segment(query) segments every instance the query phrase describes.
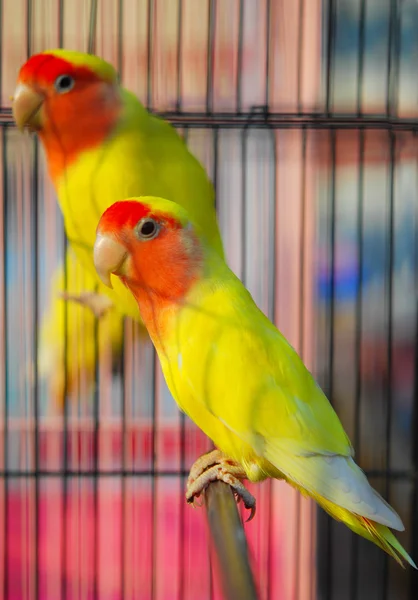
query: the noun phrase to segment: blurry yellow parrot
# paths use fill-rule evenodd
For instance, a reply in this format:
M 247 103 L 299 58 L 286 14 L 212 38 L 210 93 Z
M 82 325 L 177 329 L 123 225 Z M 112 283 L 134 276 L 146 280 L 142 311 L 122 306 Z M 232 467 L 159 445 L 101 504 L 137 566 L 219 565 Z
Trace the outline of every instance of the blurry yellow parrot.
M 120 87 L 114 67 L 98 57 L 66 50 L 49 50 L 31 57 L 21 68 L 12 106 L 15 122 L 20 129 L 27 128 L 37 133 L 45 150 L 48 167 L 64 217 L 65 228 L 70 244 L 67 256 L 67 297 L 79 301 L 68 305 L 67 391 L 71 393 L 81 367 L 89 382 L 94 378 L 94 315 L 79 304 L 89 305 L 98 316 L 103 315 L 102 326 L 106 333 L 101 336 L 102 344 L 116 351 L 122 340 L 122 314 L 139 320 L 136 303 L 121 283 L 111 291 L 100 284 L 93 266 L 93 247 L 97 222 L 103 211 L 115 201 L 128 196 L 146 194 L 166 196 L 184 206 L 204 230 L 215 250 L 223 255 L 223 249 L 215 213 L 213 188 L 203 168 L 188 150 L 185 143 L 170 124 L 150 114 L 133 94 Z M 52 304 L 42 324 L 39 364 L 41 375 L 48 376 L 50 394 L 59 402 L 63 402 L 64 386 L 64 301 L 59 297 L 64 288 L 64 271 L 61 267 L 54 278 Z M 113 303 L 115 310 L 106 311 Z M 74 259 L 83 266 L 81 271 Z
M 294 349 L 255 304 L 250 294 L 211 245 L 205 233 L 184 209 L 170 201 L 151 196 L 117 202 L 105 212 L 98 225 L 94 254 L 95 266 L 103 282 L 111 286 L 111 272 L 125 284 L 137 301 L 139 310 L 157 351 L 168 386 L 179 406 L 213 441 L 217 449 L 198 460 L 191 469 L 186 496 L 190 503 L 213 480 L 220 479 L 229 484 L 249 508 L 255 509 L 255 501 L 240 481 L 246 478 L 254 482 L 270 477 L 282 479 L 318 502 L 330 515 L 344 523 L 355 532 L 376 544 L 399 562 L 415 564 L 389 529 L 404 530 L 402 520 L 370 485 L 361 469 L 354 462 L 351 444 L 334 410 Z

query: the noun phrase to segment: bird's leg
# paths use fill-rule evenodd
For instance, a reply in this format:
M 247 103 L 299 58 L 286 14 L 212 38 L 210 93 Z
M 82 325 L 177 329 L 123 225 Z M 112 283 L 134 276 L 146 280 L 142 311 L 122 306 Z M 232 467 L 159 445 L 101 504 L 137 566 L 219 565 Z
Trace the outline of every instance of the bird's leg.
M 186 501 L 194 505 L 195 501 L 210 483 L 219 480 L 224 482 L 230 486 L 239 501 L 242 500 L 246 508 L 252 510 L 248 521 L 254 517 L 256 509 L 256 503 L 255 499 L 245 487 L 241 480 L 246 478 L 246 474 L 243 468 L 239 464 L 225 456 L 223 453 L 216 449 L 201 456 L 192 466 L 187 483 L 186 494 Z
M 194 482 L 200 475 L 210 467 L 215 465 L 219 463 L 222 459 L 226 458 L 220 450 L 214 449 L 200 456 L 193 464 L 190 470 L 189 477 L 188 476 L 187 486 Z
M 59 295 L 63 300 L 76 302 L 91 309 L 95 316 L 99 319 L 113 306 L 112 302 L 106 295 L 93 292 L 83 292 L 79 294 L 72 294 L 68 292 L 61 292 Z

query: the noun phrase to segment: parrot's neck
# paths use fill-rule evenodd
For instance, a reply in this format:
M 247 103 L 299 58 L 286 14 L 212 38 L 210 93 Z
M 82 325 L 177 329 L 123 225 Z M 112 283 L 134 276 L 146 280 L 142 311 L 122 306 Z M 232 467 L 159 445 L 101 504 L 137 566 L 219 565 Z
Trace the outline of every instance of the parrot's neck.
M 137 302 L 142 319 L 157 349 L 161 350 L 160 346 L 168 338 L 176 334 L 179 321 L 185 313 L 198 312 L 203 303 L 230 277 L 234 277 L 222 257 L 204 240 L 184 231 L 179 234 L 174 234 L 171 243 L 164 244 L 162 252 L 155 249 L 152 255 L 147 255 L 147 262 L 130 261 L 124 275 L 118 275 L 122 281 L 130 290 Z
M 198 304 L 198 298 L 206 293 L 207 283 L 207 265 L 204 255 L 197 250 L 193 255 L 189 255 L 188 259 L 173 261 L 168 269 L 159 268 L 158 263 L 152 264 L 153 267 L 145 278 L 136 274 L 132 277 L 121 278 L 136 299 L 142 319 L 157 349 L 160 342 L 174 331 L 183 308 Z
M 128 286 L 133 294 L 137 302 L 141 317 L 154 344 L 158 350 L 166 337 L 171 333 L 184 305 L 185 300 L 180 295 L 176 298 L 171 296 L 169 298 L 148 290 L 134 286 Z

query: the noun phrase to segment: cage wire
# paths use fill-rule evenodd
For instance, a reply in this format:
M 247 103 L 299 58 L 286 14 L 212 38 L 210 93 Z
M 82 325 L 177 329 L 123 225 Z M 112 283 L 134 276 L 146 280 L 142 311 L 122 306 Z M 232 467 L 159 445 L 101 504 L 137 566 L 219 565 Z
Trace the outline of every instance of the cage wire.
M 58 351 L 52 342 L 49 356 L 39 356 L 39 326 L 50 310 L 52 277 L 68 251 L 62 221 L 37 139 L 19 134 L 12 125 L 10 101 L 19 67 L 32 53 L 58 46 L 97 53 L 117 66 L 123 85 L 137 94 L 146 106 L 174 123 L 214 181 L 219 221 L 230 266 L 241 277 L 264 312 L 272 318 L 314 372 L 337 411 L 355 447 L 357 460 L 371 481 L 400 514 L 407 530 L 398 537 L 416 561 L 418 557 L 417 437 L 418 325 L 416 299 L 417 211 L 418 3 L 414 0 L 118 0 L 2 0 L 1 5 L 1 171 L 2 203 L 0 241 L 4 259 L 0 264 L 1 384 L 0 507 L 0 578 L 4 600 L 220 598 L 219 579 L 212 565 L 204 514 L 184 505 L 185 478 L 194 459 L 210 447 L 208 440 L 177 409 L 165 385 L 150 342 L 138 338 L 138 325 L 125 320 L 122 352 L 114 355 L 99 342 L 107 333 L 101 321 L 86 329 L 81 316 L 76 331 L 68 331 L 61 357 L 65 365 L 93 334 L 95 341 L 95 384 L 82 369 L 71 389 L 67 377 L 63 383 L 64 404 L 54 403 L 38 365 L 53 358 Z M 403 571 L 380 551 L 322 513 L 283 482 L 249 486 L 257 498 L 257 518 L 245 527 L 261 599 L 344 600 L 417 598 L 418 578 L 411 569 Z M 67 276 L 81 281 L 81 270 Z

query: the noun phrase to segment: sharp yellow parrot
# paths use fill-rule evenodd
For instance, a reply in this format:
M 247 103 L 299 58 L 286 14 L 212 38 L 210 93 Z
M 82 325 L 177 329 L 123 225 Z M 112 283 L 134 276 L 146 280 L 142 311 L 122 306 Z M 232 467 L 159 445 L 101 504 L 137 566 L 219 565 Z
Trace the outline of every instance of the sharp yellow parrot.
M 74 387 L 80 367 L 90 382 L 94 375 L 94 315 L 79 305 L 86 304 L 99 317 L 113 304 L 116 308 L 107 312 L 102 321 L 105 334 L 101 336 L 102 344 L 117 351 L 122 339 L 122 314 L 139 320 L 136 304 L 122 284 L 111 291 L 100 284 L 93 266 L 93 247 L 97 222 L 103 211 L 115 201 L 128 196 L 149 194 L 167 196 L 185 207 L 205 231 L 214 248 L 222 255 L 223 250 L 215 213 L 213 188 L 203 168 L 188 150 L 183 140 L 169 123 L 150 114 L 133 94 L 120 86 L 114 68 L 97 56 L 65 50 L 49 50 L 31 57 L 21 68 L 12 105 L 15 122 L 20 129 L 27 128 L 37 133 L 45 151 L 49 172 L 63 213 L 65 228 L 70 244 L 66 259 L 68 286 L 67 298 L 79 301 L 68 305 L 68 392 Z M 54 276 L 52 304 L 43 322 L 39 365 L 41 374 L 48 376 L 51 395 L 62 402 L 64 391 L 64 302 L 61 294 L 64 289 L 64 271 L 62 267 Z
M 180 408 L 193 420 L 214 443 L 217 449 L 197 461 L 191 470 L 186 495 L 190 502 L 213 480 L 220 479 L 228 483 L 249 508 L 255 509 L 255 501 L 242 484 L 242 478 L 257 482 L 269 477 L 282 479 L 313 499 L 334 518 L 343 522 L 356 533 L 375 543 L 400 563 L 415 564 L 389 529 L 404 530 L 400 517 L 370 485 L 361 469 L 354 462 L 352 446 L 336 414 L 324 394 L 291 345 L 259 309 L 242 283 L 232 272 L 195 221 L 182 207 L 162 198 L 144 197 L 117 202 L 104 213 L 98 225 L 94 254 L 95 266 L 104 284 L 111 285 L 111 272 L 128 288 L 137 301 L 139 310 L 157 351 L 168 386 Z

